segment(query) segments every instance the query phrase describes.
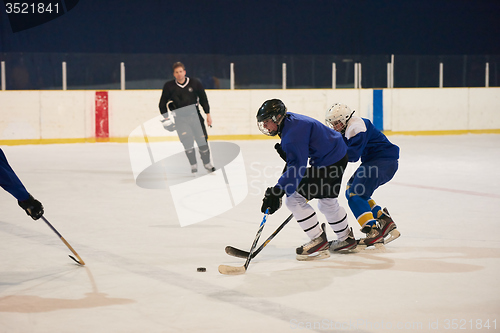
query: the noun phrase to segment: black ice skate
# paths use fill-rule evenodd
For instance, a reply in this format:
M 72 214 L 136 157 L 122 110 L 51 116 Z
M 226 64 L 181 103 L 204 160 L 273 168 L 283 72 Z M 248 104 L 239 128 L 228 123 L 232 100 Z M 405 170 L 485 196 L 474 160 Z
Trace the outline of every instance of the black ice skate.
M 335 240 L 331 242 L 329 242 L 329 250 L 331 253 L 340 252 L 346 252 L 354 250 L 357 246 L 357 242 L 353 234 L 352 228 L 350 228 L 350 231 L 346 239 L 342 240 Z
M 315 238 L 309 242 L 301 246 L 296 249 L 296 255 L 297 253 L 296 259 L 300 261 L 307 261 L 323 259 L 330 257 L 329 248 L 329 243 L 326 236 L 325 228 L 325 224 L 321 225 L 323 231 L 321 235 Z

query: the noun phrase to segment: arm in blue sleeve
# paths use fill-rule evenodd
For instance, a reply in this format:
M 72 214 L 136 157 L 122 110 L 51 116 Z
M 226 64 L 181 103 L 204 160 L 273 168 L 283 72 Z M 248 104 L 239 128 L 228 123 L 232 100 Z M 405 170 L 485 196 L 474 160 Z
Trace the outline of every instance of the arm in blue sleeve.
M 279 178 L 277 186 L 285 190 L 287 195 L 293 194 L 296 190 L 300 182 L 304 176 L 307 167 L 308 155 L 308 146 L 305 144 L 299 144 L 295 143 L 284 146 L 283 148 L 286 153 L 287 171 Z
M 15 197 L 17 200 L 22 201 L 29 199 L 29 194 L 24 186 L 13 170 L 10 166 L 3 151 L 0 148 L 0 186 Z
M 348 158 L 349 162 L 354 162 L 358 161 L 361 156 L 366 145 L 366 132 L 360 132 L 353 137 L 347 140 L 347 150 Z

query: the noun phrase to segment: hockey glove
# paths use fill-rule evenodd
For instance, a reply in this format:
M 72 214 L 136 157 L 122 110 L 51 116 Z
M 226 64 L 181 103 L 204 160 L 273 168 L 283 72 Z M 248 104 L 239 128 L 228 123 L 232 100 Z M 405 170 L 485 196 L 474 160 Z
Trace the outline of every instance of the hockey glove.
M 282 198 L 285 193 L 286 192 L 282 189 L 278 187 L 269 187 L 266 191 L 265 195 L 263 199 L 263 203 L 261 209 L 261 213 L 265 213 L 267 208 L 269 208 L 269 214 L 273 214 L 275 212 L 281 207 L 282 203 Z
M 170 118 L 166 118 L 162 120 L 161 121 L 163 126 L 167 131 L 172 132 L 175 130 L 175 124 Z
M 282 159 L 286 162 L 286 153 L 282 148 L 280 143 L 276 143 L 274 147 Z
M 19 206 L 25 210 L 27 214 L 33 218 L 35 220 L 39 219 L 44 213 L 43 205 L 30 194 L 30 197 L 26 200 L 22 201 L 18 201 Z

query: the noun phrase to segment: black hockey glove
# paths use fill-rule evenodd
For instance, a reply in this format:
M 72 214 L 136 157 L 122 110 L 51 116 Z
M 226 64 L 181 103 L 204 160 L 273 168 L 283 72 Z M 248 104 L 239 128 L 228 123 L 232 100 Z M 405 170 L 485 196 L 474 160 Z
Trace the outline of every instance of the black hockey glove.
M 282 198 L 285 193 L 285 191 L 284 190 L 277 187 L 269 187 L 266 191 L 265 195 L 263 199 L 263 203 L 261 209 L 261 213 L 265 213 L 267 208 L 269 208 L 269 214 L 273 214 L 275 212 L 281 207 L 282 203 Z
M 286 162 L 286 153 L 282 148 L 280 143 L 276 143 L 274 147 L 282 159 Z
M 22 201 L 18 201 L 19 206 L 25 210 L 27 214 L 33 218 L 35 220 L 39 219 L 44 213 L 43 205 L 30 194 L 30 195 L 29 199 Z

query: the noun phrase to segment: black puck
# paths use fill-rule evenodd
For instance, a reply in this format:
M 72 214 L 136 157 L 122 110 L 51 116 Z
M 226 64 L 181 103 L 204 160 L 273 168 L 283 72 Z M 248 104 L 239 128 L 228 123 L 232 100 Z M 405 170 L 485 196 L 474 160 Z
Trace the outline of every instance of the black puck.
M 206 268 L 204 267 L 198 267 L 197 270 L 197 272 L 206 272 Z

